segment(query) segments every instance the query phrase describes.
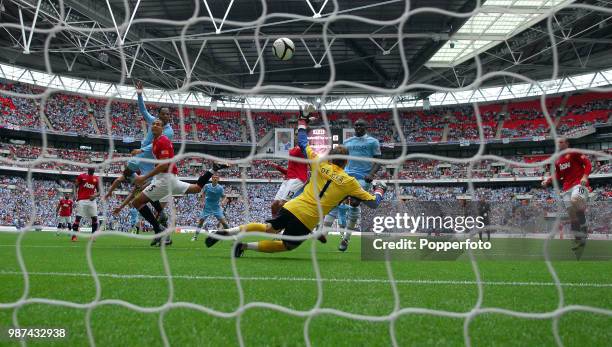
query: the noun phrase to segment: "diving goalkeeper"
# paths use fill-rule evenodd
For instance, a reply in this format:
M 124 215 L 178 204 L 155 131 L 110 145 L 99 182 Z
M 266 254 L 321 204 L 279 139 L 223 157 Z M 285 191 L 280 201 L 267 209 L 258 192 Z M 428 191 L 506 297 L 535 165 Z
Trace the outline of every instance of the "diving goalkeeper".
M 320 221 L 321 217 L 326 215 L 348 197 L 359 199 L 367 206 L 375 209 L 383 199 L 387 186 L 381 182 L 374 185 L 374 196 L 363 189 L 355 178 L 348 175 L 344 170 L 347 159 L 336 159 L 320 162 L 312 162 L 310 179 L 302 194 L 286 203 L 279 211 L 278 215 L 264 223 L 251 223 L 219 231 L 216 235 L 234 235 L 242 231 L 249 232 L 262 232 L 278 234 L 283 231 L 283 235 L 298 236 L 306 236 L 313 230 Z M 258 242 L 238 243 L 235 248 L 234 257 L 241 257 L 245 250 L 269 253 L 289 251 L 298 247 L 305 240 L 263 240 Z M 298 121 L 298 145 L 309 160 L 316 160 L 318 156 L 308 144 L 307 129 L 308 118 L 302 115 Z M 338 146 L 329 152 L 330 155 L 348 155 L 348 149 L 343 146 Z M 214 234 L 206 238 L 206 244 L 209 248 L 218 241 Z M 323 214 L 319 214 L 319 203 Z

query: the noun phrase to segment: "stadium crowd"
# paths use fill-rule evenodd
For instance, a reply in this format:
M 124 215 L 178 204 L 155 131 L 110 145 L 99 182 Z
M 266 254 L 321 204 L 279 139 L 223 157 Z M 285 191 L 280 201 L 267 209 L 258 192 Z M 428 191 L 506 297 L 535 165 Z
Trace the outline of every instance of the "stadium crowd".
M 417 159 L 405 161 L 397 177 L 401 179 L 451 179 L 468 177 L 468 164 L 445 162 L 434 160 Z M 68 171 L 82 171 L 84 167 L 68 163 L 57 163 L 55 159 L 62 159 L 85 164 L 92 162 L 99 163 L 109 158 L 109 152 L 104 152 L 48 147 L 43 162 L 36 164 L 33 168 Z M 474 162 L 470 177 L 477 178 L 539 177 L 548 171 L 546 167 L 525 168 L 518 166 L 507 165 L 489 160 Z M 269 160 L 253 160 L 246 167 L 233 166 L 222 173 L 222 177 L 242 177 L 243 170 L 246 178 L 265 179 L 282 179 L 283 175 L 279 171 L 268 165 Z M 0 153 L 0 157 L 17 161 L 16 166 L 27 167 L 30 162 L 40 157 L 42 153 L 42 148 L 30 145 L 20 145 L 0 142 L 0 149 L 10 153 Z M 179 176 L 190 177 L 198 176 L 203 169 L 211 166 L 213 162 L 196 157 L 189 157 L 178 162 Z M 119 160 L 104 165 L 100 172 L 115 174 L 121 173 L 125 161 L 129 158 L 129 154 L 115 152 L 112 160 Z M 593 166 L 593 173 L 612 173 L 612 163 L 600 160 L 592 160 Z M 518 162 L 529 163 L 546 159 L 547 155 L 530 155 L 528 156 L 511 156 L 506 158 Z M 391 178 L 393 174 L 391 171 L 380 171 L 380 178 Z M 276 164 L 286 167 L 287 160 L 272 160 Z
M 57 92 L 44 99 L 44 114 L 53 131 L 70 133 L 142 138 L 145 128 L 135 102 L 103 99 Z M 472 106 L 459 105 L 419 111 L 402 111 L 399 115 L 401 129 L 407 142 L 428 142 L 474 140 L 479 138 L 475 112 Z M 182 131 L 187 140 L 219 142 L 252 142 L 247 120 L 248 114 L 243 111 L 215 111 L 186 107 L 182 109 L 184 126 L 181 130 L 179 108 L 170 106 L 173 127 L 178 139 Z M 540 105 L 540 99 L 530 101 L 512 102 L 505 105 L 507 110 L 503 111 L 503 104 L 479 105 L 485 139 L 500 138 L 531 138 L 535 136 L 546 136 L 551 132 Z M 557 125 L 557 131 L 562 134 L 593 125 L 609 122 L 612 109 L 611 93 L 589 93 L 569 96 L 565 112 L 561 107 L 561 97 L 550 97 L 546 102 L 549 113 Z M 0 80 L 0 122 L 1 126 L 39 129 L 48 123 L 39 119 L 41 99 L 9 96 L 1 93 L 2 89 L 25 94 L 39 94 L 45 91 L 41 88 Z M 400 138 L 392 120 L 393 114 L 387 111 L 332 113 L 327 115 L 332 125 L 345 128 L 358 118 L 366 119 L 369 124 L 369 132 L 383 143 L 400 142 Z M 275 128 L 289 127 L 297 116 L 297 112 L 251 112 L 257 142 Z M 147 107 L 152 114 L 157 114 L 162 105 L 147 102 Z M 107 105 L 109 109 L 107 122 L 106 111 Z M 93 110 L 93 118 L 88 115 Z
M 30 219 L 31 213 L 35 214 L 34 225 L 57 226 L 56 207 L 62 194 L 60 189 L 72 190 L 72 182 L 61 180 L 37 179 L 32 180 L 32 197 L 26 181 L 23 177 L 1 175 L 0 180 L 0 199 L 3 203 L 0 207 L 0 225 L 5 225 L 23 227 Z M 219 182 L 225 187 L 227 202 L 223 207 L 228 220 L 232 226 L 253 220 L 264 220 L 270 217 L 270 206 L 279 184 L 248 183 L 244 186 L 239 184 Z M 474 200 L 483 199 L 495 205 L 504 207 L 521 205 L 522 201 L 517 199 L 517 195 L 531 195 L 531 202 L 546 203 L 551 208 L 555 206 L 556 196 L 552 190 L 520 186 L 516 187 L 492 188 L 475 188 Z M 395 185 L 391 184 L 385 198 L 390 203 L 402 200 L 431 201 L 455 201 L 460 197 L 469 193 L 466 185 L 458 186 L 400 186 L 400 194 L 396 192 Z M 199 218 L 199 214 L 203 206 L 202 195 L 188 195 L 175 199 L 176 217 L 176 224 L 180 226 L 195 226 Z M 99 216 L 105 221 L 107 229 L 128 231 L 129 227 L 128 209 L 123 209 L 119 215 L 115 216 L 110 213 L 121 201 L 124 195 L 115 195 L 107 201 L 99 201 Z M 592 196 L 592 202 L 612 202 L 612 183 L 595 187 Z M 207 222 L 206 228 L 216 228 L 214 218 Z M 124 185 L 119 191 L 125 191 L 130 188 Z M 108 182 L 103 189 L 108 189 Z M 88 223 L 85 218 L 84 223 Z

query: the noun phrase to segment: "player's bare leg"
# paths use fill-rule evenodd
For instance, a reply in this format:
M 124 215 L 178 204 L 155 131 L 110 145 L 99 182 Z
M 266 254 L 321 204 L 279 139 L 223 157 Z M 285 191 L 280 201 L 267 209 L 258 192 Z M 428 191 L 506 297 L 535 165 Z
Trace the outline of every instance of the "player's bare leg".
M 191 239 L 192 242 L 197 240 L 198 236 L 201 232 L 201 230 L 205 222 L 206 221 L 202 218 L 200 218 L 198 222 L 198 224 L 197 228 L 195 232 L 195 234 Z

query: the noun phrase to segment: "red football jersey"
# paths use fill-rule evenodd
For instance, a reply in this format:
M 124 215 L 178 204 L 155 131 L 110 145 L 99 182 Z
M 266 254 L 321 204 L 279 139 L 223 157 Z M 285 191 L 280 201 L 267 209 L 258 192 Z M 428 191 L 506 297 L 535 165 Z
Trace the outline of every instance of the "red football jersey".
M 301 180 L 302 182 L 306 182 L 308 178 L 308 165 L 309 164 L 290 160 L 289 159 L 288 164 L 287 172 L 285 178 L 288 179 L 292 179 L 296 178 Z M 293 157 L 304 158 L 304 156 L 299 146 L 296 146 L 289 151 L 289 155 Z
M 580 181 L 584 175 L 588 176 L 591 172 L 592 165 L 586 155 L 576 152 L 571 152 L 561 156 L 555 163 L 556 173 L 556 177 L 559 182 L 562 183 L 562 187 L 563 191 L 567 191 L 573 187 L 580 184 Z M 588 182 L 586 186 L 590 189 Z
M 77 201 L 88 199 L 95 194 L 98 189 L 99 179 L 96 175 L 91 175 L 84 173 L 78 176 L 76 181 L 77 185 Z
M 155 139 L 154 138 L 152 151 L 156 159 L 160 160 L 163 159 L 169 159 L 174 157 L 173 143 L 164 135 L 162 135 Z M 178 173 L 178 169 L 175 164 L 176 163 L 171 163 L 170 173 L 177 175 Z
M 72 213 L 73 201 L 68 199 L 61 199 L 59 202 L 59 208 L 60 206 L 59 215 L 62 217 L 67 217 L 71 216 Z

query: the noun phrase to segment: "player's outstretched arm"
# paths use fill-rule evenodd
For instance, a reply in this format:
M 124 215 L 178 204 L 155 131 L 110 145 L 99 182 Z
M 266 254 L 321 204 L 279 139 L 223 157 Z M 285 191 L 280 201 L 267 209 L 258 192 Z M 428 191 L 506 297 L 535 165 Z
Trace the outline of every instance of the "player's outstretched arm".
M 555 170 L 554 175 L 551 176 L 545 179 L 541 182 L 541 186 L 545 188 L 551 185 L 553 181 L 553 179 L 557 181 L 558 182 L 560 182 L 560 177 L 559 172 L 560 174 L 560 169 L 559 165 L 555 164 Z
M 353 181 L 355 182 L 355 193 L 351 194 L 351 197 L 354 197 L 362 201 L 364 204 L 370 208 L 377 208 L 383 200 L 387 187 L 385 183 L 380 181 L 374 184 L 374 195 L 370 194 L 361 187 L 357 181 Z
M 129 204 L 130 204 L 140 190 L 136 187 L 130 192 L 130 193 L 122 202 L 119 206 L 114 209 L 113 209 L 112 213 L 115 215 L 119 214 L 122 209 Z
M 109 199 L 111 196 L 113 192 L 120 184 L 122 182 L 126 179 L 125 178 L 123 175 L 120 175 L 119 177 L 114 180 L 106 194 L 105 193 L 104 199 Z
M 146 108 L 143 97 L 142 92 L 143 94 L 143 86 L 141 81 L 138 81 L 136 84 L 137 97 L 139 110 L 141 114 L 142 114 L 145 121 L 150 125 L 156 118 L 150 114 Z
M 74 183 L 73 190 L 73 195 L 75 202 L 78 198 L 78 189 L 80 181 L 79 177 L 77 177 Z
M 318 156 L 312 149 L 308 144 L 307 125 L 310 119 L 300 110 L 300 116 L 298 119 L 298 145 L 303 153 L 307 159 L 314 159 L 318 157 Z
M 275 168 L 276 170 L 280 172 L 284 175 L 287 174 L 287 169 L 271 161 L 266 161 L 266 164 L 271 167 Z
M 584 169 L 584 173 L 583 176 L 580 181 L 581 185 L 585 186 L 588 182 L 588 178 L 592 170 L 592 165 L 590 161 L 587 156 L 583 154 L 579 158 L 582 163 Z

